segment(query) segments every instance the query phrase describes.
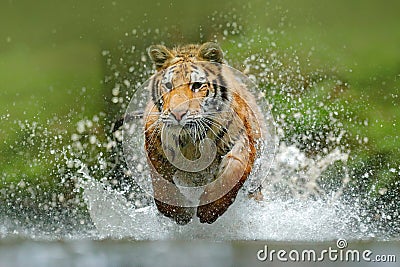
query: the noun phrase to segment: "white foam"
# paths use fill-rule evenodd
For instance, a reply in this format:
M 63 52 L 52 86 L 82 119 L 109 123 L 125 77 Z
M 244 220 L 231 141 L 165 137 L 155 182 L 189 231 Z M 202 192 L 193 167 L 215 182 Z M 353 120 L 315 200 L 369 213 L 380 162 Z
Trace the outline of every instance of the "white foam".
M 137 240 L 193 239 L 232 240 L 254 240 L 317 241 L 332 240 L 342 236 L 349 239 L 360 238 L 366 234 L 352 230 L 353 224 L 357 218 L 353 210 L 336 201 L 331 202 L 320 200 L 292 200 L 288 201 L 276 200 L 269 202 L 250 199 L 241 192 L 235 203 L 213 225 L 201 224 L 196 217 L 191 223 L 181 227 L 160 214 L 154 205 L 139 209 L 134 209 L 130 203 L 116 191 L 105 187 L 102 183 L 91 178 L 86 177 L 82 185 L 84 192 L 84 198 L 87 203 L 91 217 L 99 232 L 99 237 L 130 238 Z

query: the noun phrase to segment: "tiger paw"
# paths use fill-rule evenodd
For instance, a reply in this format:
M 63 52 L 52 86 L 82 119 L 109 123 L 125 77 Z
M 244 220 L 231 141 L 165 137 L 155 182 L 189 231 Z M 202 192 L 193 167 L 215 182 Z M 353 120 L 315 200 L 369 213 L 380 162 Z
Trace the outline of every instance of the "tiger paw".
M 179 207 L 178 209 L 178 213 L 177 211 L 172 218 L 177 224 L 181 225 L 185 225 L 189 223 L 192 219 L 194 215 L 194 208 Z
M 197 216 L 199 219 L 201 223 L 206 223 L 211 224 L 215 222 L 221 215 L 225 213 L 228 208 L 233 202 L 235 197 L 231 197 L 230 194 L 228 194 L 213 202 L 199 206 L 197 209 Z
M 196 210 L 192 207 L 184 207 L 169 205 L 165 203 L 159 202 L 161 201 L 156 200 L 156 205 L 158 210 L 167 217 L 168 217 L 174 220 L 177 224 L 181 225 L 185 225 L 191 221 L 194 215 L 195 211 Z

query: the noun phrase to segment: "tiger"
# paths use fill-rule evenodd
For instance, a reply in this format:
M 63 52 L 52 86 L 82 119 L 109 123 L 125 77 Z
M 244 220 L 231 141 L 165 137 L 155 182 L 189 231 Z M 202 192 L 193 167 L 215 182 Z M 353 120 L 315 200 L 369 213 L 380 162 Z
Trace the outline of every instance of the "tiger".
M 147 161 L 151 168 L 151 177 L 155 204 L 160 213 L 181 225 L 189 224 L 196 215 L 200 222 L 212 224 L 232 205 L 252 170 L 255 161 L 260 150 L 260 142 L 264 139 L 265 125 L 264 119 L 253 95 L 243 83 L 239 81 L 234 72 L 225 61 L 222 49 L 214 41 L 201 44 L 190 44 L 170 49 L 163 45 L 153 45 L 148 48 L 148 54 L 155 67 L 155 72 L 149 80 L 149 99 L 143 116 L 144 122 L 144 146 L 147 156 Z M 184 194 L 187 188 L 196 188 L 196 195 Z M 185 159 L 181 162 L 175 158 Z

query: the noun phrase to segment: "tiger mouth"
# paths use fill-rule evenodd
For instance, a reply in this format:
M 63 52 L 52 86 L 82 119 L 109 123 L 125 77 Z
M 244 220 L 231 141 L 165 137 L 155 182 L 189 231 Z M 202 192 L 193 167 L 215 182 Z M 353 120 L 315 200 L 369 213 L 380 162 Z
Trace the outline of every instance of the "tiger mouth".
M 197 114 L 191 114 L 188 112 L 178 118 L 173 114 L 175 113 L 171 112 L 167 114 L 163 114 L 161 117 L 163 124 L 170 126 L 177 126 L 184 127 L 194 125 L 198 123 L 202 123 L 200 121 L 202 120 L 202 116 L 196 113 Z
M 201 121 L 201 119 L 193 119 L 189 120 L 185 120 L 184 122 L 174 122 L 170 120 L 163 122 L 163 123 L 166 128 L 166 130 L 171 129 L 171 133 L 176 134 L 178 135 L 183 138 L 185 137 L 189 137 L 193 142 L 199 141 L 205 138 L 209 129 L 210 125 L 204 121 Z M 177 129 L 178 130 L 178 134 L 177 133 Z

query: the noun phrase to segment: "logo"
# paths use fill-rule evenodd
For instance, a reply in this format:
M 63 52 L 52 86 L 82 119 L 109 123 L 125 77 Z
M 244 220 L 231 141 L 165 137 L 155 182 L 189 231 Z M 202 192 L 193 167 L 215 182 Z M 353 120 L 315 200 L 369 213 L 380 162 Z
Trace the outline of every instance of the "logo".
M 282 249 L 278 250 L 272 249 L 266 245 L 256 253 L 258 261 L 267 261 L 271 262 L 275 261 L 286 262 L 321 262 L 325 261 L 338 262 L 358 262 L 362 261 L 367 262 L 396 262 L 396 255 L 382 255 L 378 254 L 376 255 L 370 250 L 366 250 L 348 249 L 348 242 L 344 239 L 338 239 L 336 243 L 336 247 L 330 247 L 318 251 L 313 249 L 301 250 L 293 249 L 289 251 Z

